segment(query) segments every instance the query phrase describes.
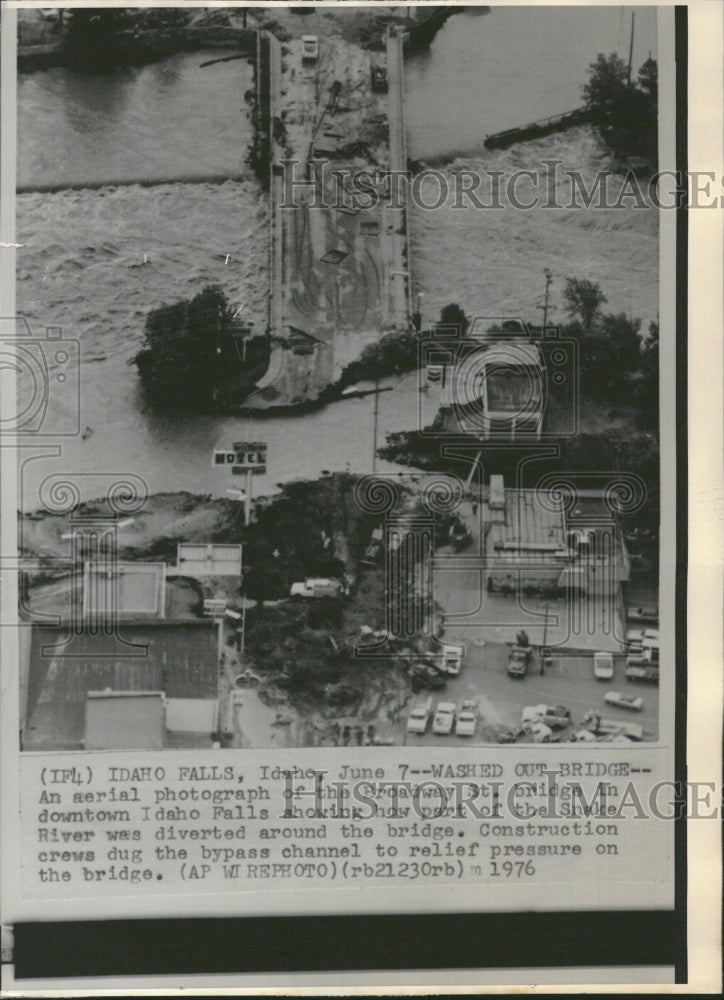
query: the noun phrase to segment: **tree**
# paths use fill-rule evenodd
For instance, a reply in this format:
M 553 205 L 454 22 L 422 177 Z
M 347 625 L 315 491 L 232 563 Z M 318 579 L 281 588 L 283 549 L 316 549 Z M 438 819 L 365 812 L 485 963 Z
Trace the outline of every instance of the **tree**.
M 265 601 L 280 599 L 288 595 L 288 588 L 283 573 L 275 567 L 263 566 L 249 567 L 244 575 L 243 588 L 245 597 L 255 601 L 259 607 L 263 605 Z
M 629 403 L 635 400 L 631 382 L 638 376 L 640 361 L 640 320 L 630 318 L 625 313 L 603 315 L 590 329 L 582 331 L 579 338 L 581 386 L 582 391 L 591 398 L 602 397 L 612 402 Z
M 638 74 L 638 86 L 652 101 L 656 103 L 658 99 L 658 72 L 656 60 L 649 57 L 640 68 Z
M 629 89 L 627 82 L 627 66 L 617 54 L 613 53 L 607 57 L 600 53 L 595 63 L 590 64 L 589 69 L 590 78 L 583 88 L 584 99 L 587 106 L 603 117 L 613 114 L 626 97 Z
M 125 10 L 118 8 L 73 8 L 68 11 L 67 18 L 67 27 L 69 34 L 91 34 L 98 35 L 112 33 L 124 27 L 128 21 L 128 16 Z
M 580 321 L 584 330 L 590 330 L 594 321 L 600 314 L 601 305 L 608 301 L 598 284 L 585 279 L 567 279 L 563 293 L 563 297 L 566 304 L 566 309 L 571 317 Z
M 340 377 L 339 384 L 346 386 L 367 379 L 373 379 L 414 370 L 418 366 L 420 357 L 419 334 L 417 330 L 391 332 L 364 348 L 359 357 L 344 368 Z
M 165 408 L 177 409 L 182 408 L 198 412 L 212 412 L 229 408 L 247 396 L 257 378 L 266 370 L 269 354 L 266 338 L 259 337 L 246 340 L 246 348 L 241 357 L 235 339 L 231 308 L 222 290 L 216 286 L 209 286 L 192 299 L 154 309 L 147 316 L 145 327 L 145 347 L 133 358 L 149 398 Z
M 641 413 L 643 426 L 647 429 L 656 431 L 658 427 L 659 415 L 659 324 L 656 320 L 649 324 L 647 339 L 643 340 L 641 344 L 641 355 L 640 364 L 641 376 L 638 388 L 638 405 Z
M 657 101 L 657 62 L 649 57 L 639 71 L 637 84 L 628 83 L 628 67 L 620 57 L 614 53 L 607 57 L 600 53 L 595 63 L 589 65 L 589 79 L 582 89 L 586 105 L 605 142 L 616 155 L 624 158 L 640 158 L 655 166 L 657 159 L 658 118 Z
M 466 334 L 470 324 L 469 319 L 461 307 L 456 303 L 451 303 L 444 306 L 441 310 L 439 322 L 440 326 L 451 326 L 456 328 L 459 336 L 464 337 Z

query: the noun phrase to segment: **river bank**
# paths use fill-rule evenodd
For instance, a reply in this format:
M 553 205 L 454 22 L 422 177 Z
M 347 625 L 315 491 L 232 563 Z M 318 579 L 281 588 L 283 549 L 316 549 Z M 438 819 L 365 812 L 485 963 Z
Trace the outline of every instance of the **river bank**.
M 206 26 L 193 26 L 153 29 L 136 33 L 131 30 L 120 32 L 114 38 L 113 64 L 117 66 L 140 65 L 159 61 L 177 53 L 213 48 L 243 50 L 252 55 L 254 50 L 255 30 L 218 25 Z M 88 66 L 76 50 L 69 48 L 65 40 L 61 39 L 50 44 L 18 46 L 18 71 L 25 73 L 61 66 L 83 68 Z
M 18 69 L 22 74 L 64 65 L 79 70 L 110 72 L 120 67 L 145 65 L 163 60 L 175 54 L 203 49 L 224 49 L 254 55 L 257 28 L 278 27 L 278 22 L 266 11 L 247 12 L 228 9 L 122 8 L 115 11 L 68 11 L 42 12 L 28 9 L 19 14 Z

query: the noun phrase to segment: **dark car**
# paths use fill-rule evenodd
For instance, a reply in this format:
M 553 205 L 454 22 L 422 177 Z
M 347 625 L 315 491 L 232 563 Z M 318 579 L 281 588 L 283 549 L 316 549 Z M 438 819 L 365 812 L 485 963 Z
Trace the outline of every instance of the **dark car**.
M 514 645 L 509 655 L 507 669 L 509 676 L 514 677 L 522 677 L 526 675 L 532 656 L 532 652 L 531 647 L 527 646 Z
M 444 687 L 446 682 L 445 677 L 437 670 L 433 667 L 421 661 L 417 661 L 412 663 L 409 669 L 409 674 L 411 678 L 413 690 L 418 691 L 424 689 L 438 690 Z

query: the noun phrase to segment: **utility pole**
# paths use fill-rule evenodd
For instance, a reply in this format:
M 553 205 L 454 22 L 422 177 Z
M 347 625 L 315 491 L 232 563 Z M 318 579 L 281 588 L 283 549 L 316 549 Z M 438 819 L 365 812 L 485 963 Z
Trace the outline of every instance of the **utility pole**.
M 376 472 L 376 448 L 378 432 L 379 398 L 380 393 L 379 382 L 379 376 L 377 376 L 375 380 L 374 405 L 373 426 L 372 455 L 372 472 Z
M 544 338 L 546 333 L 549 304 L 549 292 L 552 281 L 552 275 L 549 268 L 545 268 L 544 271 L 546 284 L 545 287 L 545 295 L 543 313 L 543 327 L 542 331 Z
M 253 474 L 252 469 L 247 469 L 245 478 L 246 480 L 246 493 L 244 501 L 245 505 L 245 524 L 247 527 L 250 523 L 251 513 L 251 506 L 253 483 Z
M 634 35 L 634 30 L 635 12 L 632 10 L 631 23 L 631 28 L 630 41 L 628 65 L 628 70 L 627 83 L 629 86 L 631 82 L 632 62 Z
M 549 602 L 546 600 L 545 607 L 545 612 L 543 642 L 539 652 L 540 660 L 540 675 L 544 676 L 544 668 L 546 664 L 547 654 L 546 650 L 547 630 L 548 620 Z

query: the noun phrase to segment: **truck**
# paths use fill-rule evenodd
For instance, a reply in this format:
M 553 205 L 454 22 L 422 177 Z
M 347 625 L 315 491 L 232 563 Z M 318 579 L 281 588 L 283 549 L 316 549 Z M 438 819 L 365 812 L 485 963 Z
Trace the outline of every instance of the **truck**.
M 302 62 L 318 62 L 319 50 L 318 36 L 309 34 L 311 35 L 302 35 Z
M 346 588 L 342 582 L 338 580 L 322 578 L 318 578 L 292 583 L 290 590 L 290 596 L 294 598 L 317 598 L 328 597 L 337 598 L 343 596 Z
M 530 646 L 523 646 L 515 644 L 513 645 L 508 659 L 507 670 L 509 676 L 514 677 L 522 677 L 526 675 L 532 656 L 532 651 Z
M 533 706 L 527 706 L 522 710 L 521 719 L 521 724 L 532 724 L 540 721 L 553 730 L 567 728 L 571 723 L 571 712 L 564 706 L 559 705 L 555 706 L 551 706 L 544 704 L 540 704 Z
M 626 680 L 637 681 L 650 681 L 658 684 L 659 680 L 659 666 L 649 661 L 646 657 L 640 656 L 630 656 L 626 658 L 625 674 Z
M 436 661 L 437 668 L 444 673 L 454 676 L 459 675 L 462 663 L 464 651 L 463 647 L 450 644 L 443 644 L 439 655 Z
M 425 734 L 430 717 L 432 706 L 432 697 L 428 697 L 426 700 L 418 702 L 412 709 L 408 717 L 407 726 L 407 733 L 412 734 Z

